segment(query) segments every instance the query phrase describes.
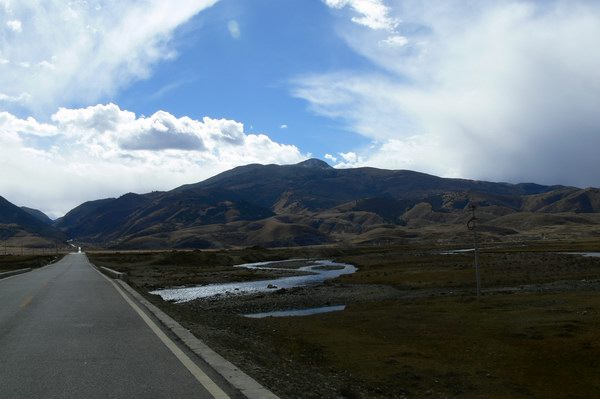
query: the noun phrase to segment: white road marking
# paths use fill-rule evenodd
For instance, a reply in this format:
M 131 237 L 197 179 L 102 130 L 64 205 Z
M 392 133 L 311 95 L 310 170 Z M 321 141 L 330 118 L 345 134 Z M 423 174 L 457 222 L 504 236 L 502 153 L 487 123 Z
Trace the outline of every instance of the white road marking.
M 229 399 L 229 396 L 207 375 L 171 340 L 166 335 L 121 289 L 119 286 L 106 276 L 94 269 L 97 272 L 108 281 L 110 282 L 117 291 L 125 300 L 138 314 L 163 343 L 178 359 L 196 379 L 215 399 Z

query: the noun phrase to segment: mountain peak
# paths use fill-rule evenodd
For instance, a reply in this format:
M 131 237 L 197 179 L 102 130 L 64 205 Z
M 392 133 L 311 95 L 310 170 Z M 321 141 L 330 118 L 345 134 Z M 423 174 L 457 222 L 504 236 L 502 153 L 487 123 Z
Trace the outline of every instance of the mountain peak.
M 315 158 L 311 158 L 311 159 L 306 160 L 296 164 L 296 166 L 306 167 L 309 168 L 330 169 L 332 168 L 329 164 L 321 160 Z

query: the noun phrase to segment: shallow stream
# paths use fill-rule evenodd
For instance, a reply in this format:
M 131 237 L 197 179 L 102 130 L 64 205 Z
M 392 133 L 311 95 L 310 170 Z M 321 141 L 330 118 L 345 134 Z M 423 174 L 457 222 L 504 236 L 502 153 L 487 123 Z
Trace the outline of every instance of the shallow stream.
M 302 316 L 306 316 L 318 314 L 334 312 L 341 311 L 345 310 L 346 305 L 336 305 L 332 306 L 328 306 L 313 308 L 297 309 L 293 310 L 277 311 L 257 313 L 245 314 L 242 316 L 249 318 L 281 317 Z
M 566 254 L 576 255 L 580 255 L 586 257 L 600 257 L 600 252 L 571 252 Z
M 330 260 L 306 260 L 307 265 L 296 269 L 300 272 L 306 272 L 310 274 L 255 281 L 205 285 L 192 287 L 159 289 L 149 293 L 161 296 L 163 300 L 182 303 L 201 298 L 205 298 L 218 295 L 232 295 L 251 294 L 263 292 L 272 292 L 282 288 L 286 289 L 316 284 L 347 274 L 355 273 L 357 269 L 354 265 L 334 262 Z M 272 270 L 291 270 L 288 268 L 271 267 L 268 265 L 281 264 L 282 261 L 251 263 L 234 266 L 251 269 Z M 289 260 L 289 262 L 298 262 L 298 259 Z

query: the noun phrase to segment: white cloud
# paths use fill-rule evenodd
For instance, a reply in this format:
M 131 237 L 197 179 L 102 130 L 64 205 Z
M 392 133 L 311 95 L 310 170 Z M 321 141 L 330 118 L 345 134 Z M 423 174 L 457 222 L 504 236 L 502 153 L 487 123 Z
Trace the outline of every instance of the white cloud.
M 0 112 L 0 167 L 4 175 L 0 182 L 0 193 L 17 204 L 41 208 L 55 216 L 63 213 L 85 201 L 122 194 L 130 191 L 139 192 L 170 189 L 179 185 L 196 182 L 233 167 L 250 163 L 270 163 L 285 164 L 299 162 L 307 157 L 294 146 L 277 143 L 264 134 L 245 134 L 243 124 L 232 120 L 205 118 L 201 121 L 185 117 L 176 117 L 167 112 L 159 111 L 148 117 L 138 116 L 113 104 L 107 104 L 78 109 L 62 108 L 52 116 L 50 124 L 40 123 L 33 118 L 21 119 L 7 112 Z
M 341 157 L 342 161 L 335 166 L 337 167 L 355 167 L 362 166 L 364 163 L 364 159 L 360 156 L 358 155 L 354 152 L 348 152 L 344 153 L 339 153 L 337 154 Z
M 86 108 L 78 109 L 59 108 L 58 112 L 51 116 L 52 121 L 62 128 L 64 132 L 69 133 L 73 136 L 81 135 L 88 131 L 93 130 L 98 133 L 117 131 L 119 127 L 135 121 L 136 117 L 133 112 L 122 110 L 116 105 L 112 104 L 90 106 Z
M 2 58 L 12 62 L 2 65 L 0 76 L 0 86 L 6 95 L 14 97 L 22 93 L 28 93 L 32 96 L 26 107 L 39 114 L 48 113 L 67 103 L 79 103 L 88 104 L 109 96 L 133 81 L 148 77 L 153 65 L 160 61 L 173 58 L 177 54 L 169 46 L 171 36 L 174 30 L 199 12 L 213 5 L 219 0 L 180 0 L 175 7 L 170 1 L 150 0 L 127 2 L 116 2 L 109 0 L 66 2 L 59 0 L 48 0 L 43 2 L 11 2 L 5 12 L 11 19 L 6 25 L 13 30 L 21 30 L 20 34 L 5 35 L 0 29 L 0 40 L 2 44 Z
M 56 66 L 52 63 L 46 60 L 43 60 L 37 64 L 38 67 L 52 70 L 56 69 Z
M 26 93 L 22 93 L 17 96 L 13 96 L 7 95 L 3 93 L 0 93 L 0 103 L 4 102 L 7 103 L 25 103 L 30 99 L 30 95 Z
M 22 32 L 22 25 L 21 21 L 17 20 L 10 20 L 6 22 L 6 26 L 13 32 L 19 33 Z
M 332 155 L 333 154 L 326 153 L 324 156 L 324 158 L 335 163 L 336 161 L 337 163 L 338 158 Z
M 349 152 L 345 153 L 339 153 L 343 160 L 350 163 L 354 163 L 358 161 L 358 157 L 357 157 L 356 153 L 352 152 Z
M 232 38 L 237 39 L 241 38 L 241 33 L 238 22 L 234 20 L 232 20 L 228 22 L 227 26 L 230 34 Z
M 380 45 L 391 47 L 402 47 L 408 44 L 408 40 L 405 36 L 397 35 L 392 35 L 383 40 L 379 41 Z
M 7 112 L 0 112 L 0 137 L 5 137 L 10 134 L 26 133 L 41 136 L 57 135 L 57 130 L 56 126 L 37 122 L 34 118 L 30 117 L 24 119 L 20 119 Z
M 288 125 L 286 124 L 282 124 L 281 126 L 280 124 L 280 129 L 287 129 L 288 127 Z
M 374 143 L 367 148 L 361 149 L 359 153 L 355 152 L 340 153 L 340 158 L 330 156 L 325 158 L 331 160 L 336 168 L 376 167 L 377 168 L 399 170 L 407 169 L 426 172 L 443 177 L 461 177 L 459 171 L 455 169 L 452 157 L 448 157 L 444 147 L 437 142 L 435 137 L 416 136 L 401 140 L 391 139 L 381 143 Z
M 350 25 L 338 30 L 351 47 L 385 72 L 369 73 L 350 71 L 300 77 L 295 83 L 294 95 L 307 100 L 314 112 L 344 121 L 349 129 L 376 141 L 374 148 L 353 149 L 366 165 L 409 168 L 437 174 L 499 180 L 599 186 L 600 161 L 596 149 L 600 147 L 600 115 L 596 106 L 600 101 L 600 52 L 592 51 L 600 34 L 600 4 L 596 2 L 556 0 L 535 2 L 513 0 L 477 2 L 454 0 L 427 2 L 409 1 L 389 1 L 389 15 L 402 17 L 403 34 L 409 40 L 402 46 L 381 46 L 381 37 L 367 31 L 360 33 Z M 332 5 L 344 5 L 348 2 L 339 1 Z
M 394 32 L 400 21 L 395 18 L 389 16 L 389 8 L 384 4 L 383 0 L 324 0 L 325 4 L 331 8 L 340 9 L 348 6 L 356 13 L 360 15 L 358 17 L 352 17 L 352 21 L 357 24 L 368 27 L 375 30 L 384 30 Z

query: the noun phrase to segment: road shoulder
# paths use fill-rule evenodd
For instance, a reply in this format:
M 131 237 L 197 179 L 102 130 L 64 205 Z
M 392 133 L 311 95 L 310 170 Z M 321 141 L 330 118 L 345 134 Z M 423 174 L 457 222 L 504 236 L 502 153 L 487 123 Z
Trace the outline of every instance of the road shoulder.
M 150 312 L 167 328 L 174 334 L 193 352 L 208 364 L 228 382 L 245 396 L 249 399 L 279 399 L 276 395 L 264 387 L 233 364 L 214 351 L 190 332 L 169 316 L 147 300 L 124 281 L 120 280 L 116 280 L 117 284 Z

